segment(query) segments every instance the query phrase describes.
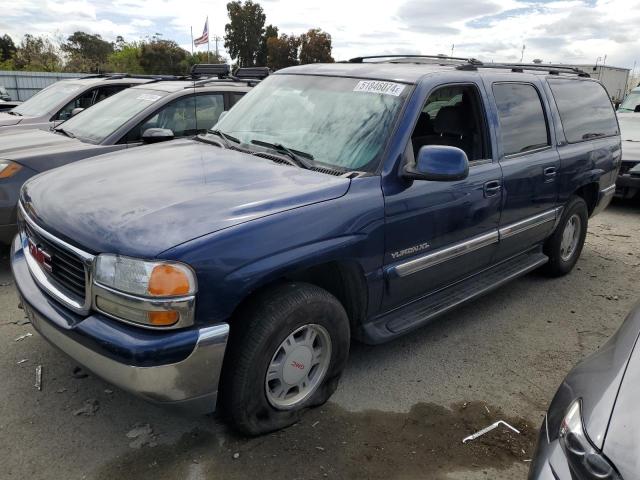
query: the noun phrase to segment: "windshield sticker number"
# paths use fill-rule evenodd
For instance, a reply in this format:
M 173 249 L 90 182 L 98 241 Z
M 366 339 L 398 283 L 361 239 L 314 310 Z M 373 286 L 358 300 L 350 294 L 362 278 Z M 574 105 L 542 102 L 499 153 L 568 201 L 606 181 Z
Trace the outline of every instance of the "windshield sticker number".
M 405 85 L 397 83 L 392 82 L 376 81 L 368 81 L 359 81 L 353 91 L 358 92 L 376 93 L 396 96 L 400 96 L 404 89 Z
M 145 100 L 150 102 L 154 102 L 161 98 L 161 95 L 146 94 L 142 94 L 137 97 L 136 96 L 136 100 Z

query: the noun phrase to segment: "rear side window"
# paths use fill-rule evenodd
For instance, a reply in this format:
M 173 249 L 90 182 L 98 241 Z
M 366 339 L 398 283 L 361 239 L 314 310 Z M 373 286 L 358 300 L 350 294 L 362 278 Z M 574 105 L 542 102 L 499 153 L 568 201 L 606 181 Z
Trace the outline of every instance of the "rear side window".
M 546 119 L 540 97 L 536 88 L 532 84 L 508 83 L 497 83 L 492 86 L 497 106 L 503 147 L 505 156 L 523 153 L 545 147 L 550 144 Z
M 548 81 L 558 108 L 566 137 L 568 142 L 574 143 L 599 137 L 617 135 L 619 132 L 614 110 L 605 88 L 599 83 L 591 81 L 583 81 L 551 79 Z

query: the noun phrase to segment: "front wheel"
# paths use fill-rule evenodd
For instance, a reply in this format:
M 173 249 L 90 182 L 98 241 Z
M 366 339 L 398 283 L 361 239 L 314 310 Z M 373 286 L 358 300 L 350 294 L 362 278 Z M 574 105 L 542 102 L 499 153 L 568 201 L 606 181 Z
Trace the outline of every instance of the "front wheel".
M 231 334 L 223 369 L 222 400 L 224 409 L 235 429 L 249 435 L 258 435 L 286 427 L 298 421 L 302 412 L 307 408 L 324 404 L 335 390 L 347 360 L 350 341 L 349 323 L 346 312 L 339 301 L 327 291 L 310 284 L 292 283 L 277 286 L 258 294 L 239 314 L 231 326 Z
M 586 237 L 588 222 L 588 211 L 586 203 L 581 197 L 573 196 L 566 205 L 560 220 L 553 233 L 545 244 L 544 249 L 545 254 L 549 257 L 549 261 L 544 268 L 546 273 L 552 276 L 560 276 L 565 275 L 571 271 L 575 265 L 581 253 Z

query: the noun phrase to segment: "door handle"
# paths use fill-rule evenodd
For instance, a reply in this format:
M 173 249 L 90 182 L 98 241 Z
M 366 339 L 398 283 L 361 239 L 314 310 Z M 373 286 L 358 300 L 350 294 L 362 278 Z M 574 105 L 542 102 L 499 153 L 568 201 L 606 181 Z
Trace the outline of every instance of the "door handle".
M 557 172 L 557 168 L 555 167 L 548 167 L 544 169 L 543 172 L 546 177 L 551 178 L 555 177 Z
M 501 182 L 498 180 L 494 180 L 485 183 L 483 188 L 484 194 L 485 197 L 489 197 L 494 196 L 499 193 L 502 187 Z

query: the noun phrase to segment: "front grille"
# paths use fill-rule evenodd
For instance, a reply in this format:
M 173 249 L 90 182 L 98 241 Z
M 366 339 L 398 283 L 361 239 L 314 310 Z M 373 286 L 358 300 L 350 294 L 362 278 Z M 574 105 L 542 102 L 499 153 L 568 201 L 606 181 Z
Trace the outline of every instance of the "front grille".
M 26 222 L 24 222 L 24 229 L 27 236 L 36 245 L 40 247 L 51 256 L 50 267 L 51 265 L 51 271 L 46 272 L 47 276 L 54 281 L 57 285 L 76 297 L 82 302 L 84 302 L 86 293 L 86 275 L 84 262 L 74 254 L 37 234 L 33 228 Z

